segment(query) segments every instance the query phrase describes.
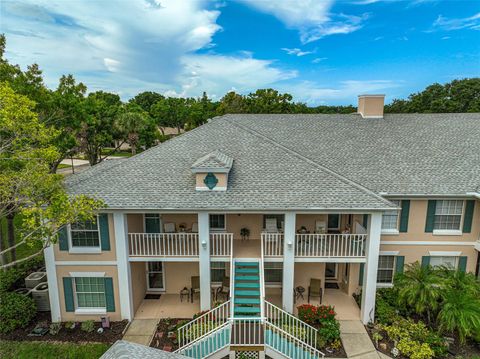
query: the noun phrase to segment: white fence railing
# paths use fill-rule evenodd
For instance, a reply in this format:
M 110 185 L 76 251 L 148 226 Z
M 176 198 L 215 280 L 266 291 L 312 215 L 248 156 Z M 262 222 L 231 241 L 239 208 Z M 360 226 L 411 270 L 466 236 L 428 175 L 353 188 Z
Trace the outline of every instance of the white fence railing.
M 262 240 L 264 255 L 266 257 L 282 257 L 284 250 L 284 235 L 281 233 L 262 233 L 261 238 L 262 236 Z
M 198 317 L 178 329 L 178 338 L 179 348 L 185 347 L 193 342 L 198 341 L 215 331 L 229 321 L 230 313 L 230 300 L 229 300 Z
M 296 234 L 295 255 L 297 257 L 365 257 L 365 243 L 367 236 L 366 234 Z
M 232 326 L 231 345 L 250 346 L 257 346 L 264 345 L 264 325 L 261 319 L 241 318 L 234 318 L 232 321 Z
M 129 240 L 130 256 L 195 256 L 199 256 L 198 241 L 198 233 L 129 233 Z
M 296 317 L 267 301 L 265 301 L 265 317 L 268 322 L 282 330 L 290 332 L 293 335 L 298 337 L 309 346 L 316 348 L 317 342 L 317 329 L 302 321 Z
M 210 233 L 210 248 L 211 256 L 230 256 L 232 252 L 233 242 L 233 233 Z

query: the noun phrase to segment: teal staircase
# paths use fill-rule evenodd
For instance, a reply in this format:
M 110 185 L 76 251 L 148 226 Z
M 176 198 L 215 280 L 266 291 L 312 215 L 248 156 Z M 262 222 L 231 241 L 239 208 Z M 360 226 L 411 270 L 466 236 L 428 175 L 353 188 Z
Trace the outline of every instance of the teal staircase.
M 234 266 L 233 276 L 234 274 L 233 309 L 233 317 L 251 317 L 253 318 L 261 316 L 261 303 L 262 305 L 260 289 L 260 265 L 258 260 L 241 261 L 235 260 L 233 264 Z

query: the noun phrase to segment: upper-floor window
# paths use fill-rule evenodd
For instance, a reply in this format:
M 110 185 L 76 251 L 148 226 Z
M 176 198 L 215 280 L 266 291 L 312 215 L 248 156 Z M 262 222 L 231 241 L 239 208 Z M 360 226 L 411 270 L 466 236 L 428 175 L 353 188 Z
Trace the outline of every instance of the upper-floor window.
M 340 214 L 328 214 L 328 230 L 331 231 L 338 231 L 340 228 Z
M 399 219 L 399 212 L 396 210 L 392 210 L 390 211 L 386 211 L 383 213 L 382 220 L 382 231 L 398 231 Z M 398 206 L 400 206 L 400 200 L 390 200 L 392 201 L 389 201 Z
M 72 247 L 100 247 L 100 238 L 98 225 L 98 221 L 90 221 L 88 220 L 83 222 L 76 222 L 71 224 L 70 229 L 71 243 Z
M 160 233 L 161 231 L 161 227 L 160 225 L 161 223 L 159 214 L 151 213 L 145 213 L 144 218 L 145 223 L 144 224 L 146 233 Z
M 435 214 L 434 225 L 434 230 L 461 230 L 462 214 L 463 213 L 464 201 L 462 200 L 436 200 Z
M 210 214 L 209 219 L 210 230 L 224 230 L 226 229 L 225 224 L 225 214 Z
M 385 283 L 389 284 L 393 282 L 395 267 L 395 256 L 391 255 L 382 255 L 379 256 L 377 276 L 377 283 Z

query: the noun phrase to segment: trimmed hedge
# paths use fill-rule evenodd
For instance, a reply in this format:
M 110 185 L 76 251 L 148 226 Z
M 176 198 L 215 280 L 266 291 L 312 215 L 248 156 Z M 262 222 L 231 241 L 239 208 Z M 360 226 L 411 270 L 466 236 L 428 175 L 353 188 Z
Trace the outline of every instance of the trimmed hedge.
M 0 293 L 0 333 L 8 333 L 18 328 L 27 326 L 36 315 L 36 305 L 33 299 L 26 296 L 10 292 L 8 293 Z

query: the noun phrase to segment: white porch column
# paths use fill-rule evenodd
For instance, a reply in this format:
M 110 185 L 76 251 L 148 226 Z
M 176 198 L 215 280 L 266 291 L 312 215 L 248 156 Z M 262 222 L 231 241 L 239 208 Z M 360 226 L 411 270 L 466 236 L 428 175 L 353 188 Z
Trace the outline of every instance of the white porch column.
M 198 215 L 199 260 L 200 290 L 200 307 L 202 311 L 211 309 L 211 292 L 210 285 L 211 287 L 210 268 L 210 243 L 209 216 L 208 212 L 199 212 Z
M 133 299 L 130 267 L 129 258 L 128 229 L 127 225 L 126 214 L 121 212 L 114 212 L 113 217 L 115 240 L 117 260 L 118 282 L 118 289 L 119 293 L 121 318 L 124 319 L 132 320 L 134 314 L 133 311 Z
M 364 270 L 364 274 L 362 291 L 361 314 L 361 319 L 364 324 L 374 321 L 375 307 L 375 300 L 377 281 L 378 260 L 380 249 L 381 224 L 382 222 L 382 213 L 373 213 L 369 215 L 368 226 L 367 225 L 368 235 L 366 246 L 366 261 Z
M 56 269 L 53 244 L 51 244 L 44 249 L 44 257 L 46 266 L 47 280 L 49 290 L 48 291 L 50 304 L 51 314 L 51 318 L 52 322 L 61 322 L 60 306 L 58 284 Z
M 284 249 L 283 272 L 282 301 L 283 310 L 293 313 L 294 269 L 295 240 L 296 213 L 292 212 L 288 212 L 284 214 Z

